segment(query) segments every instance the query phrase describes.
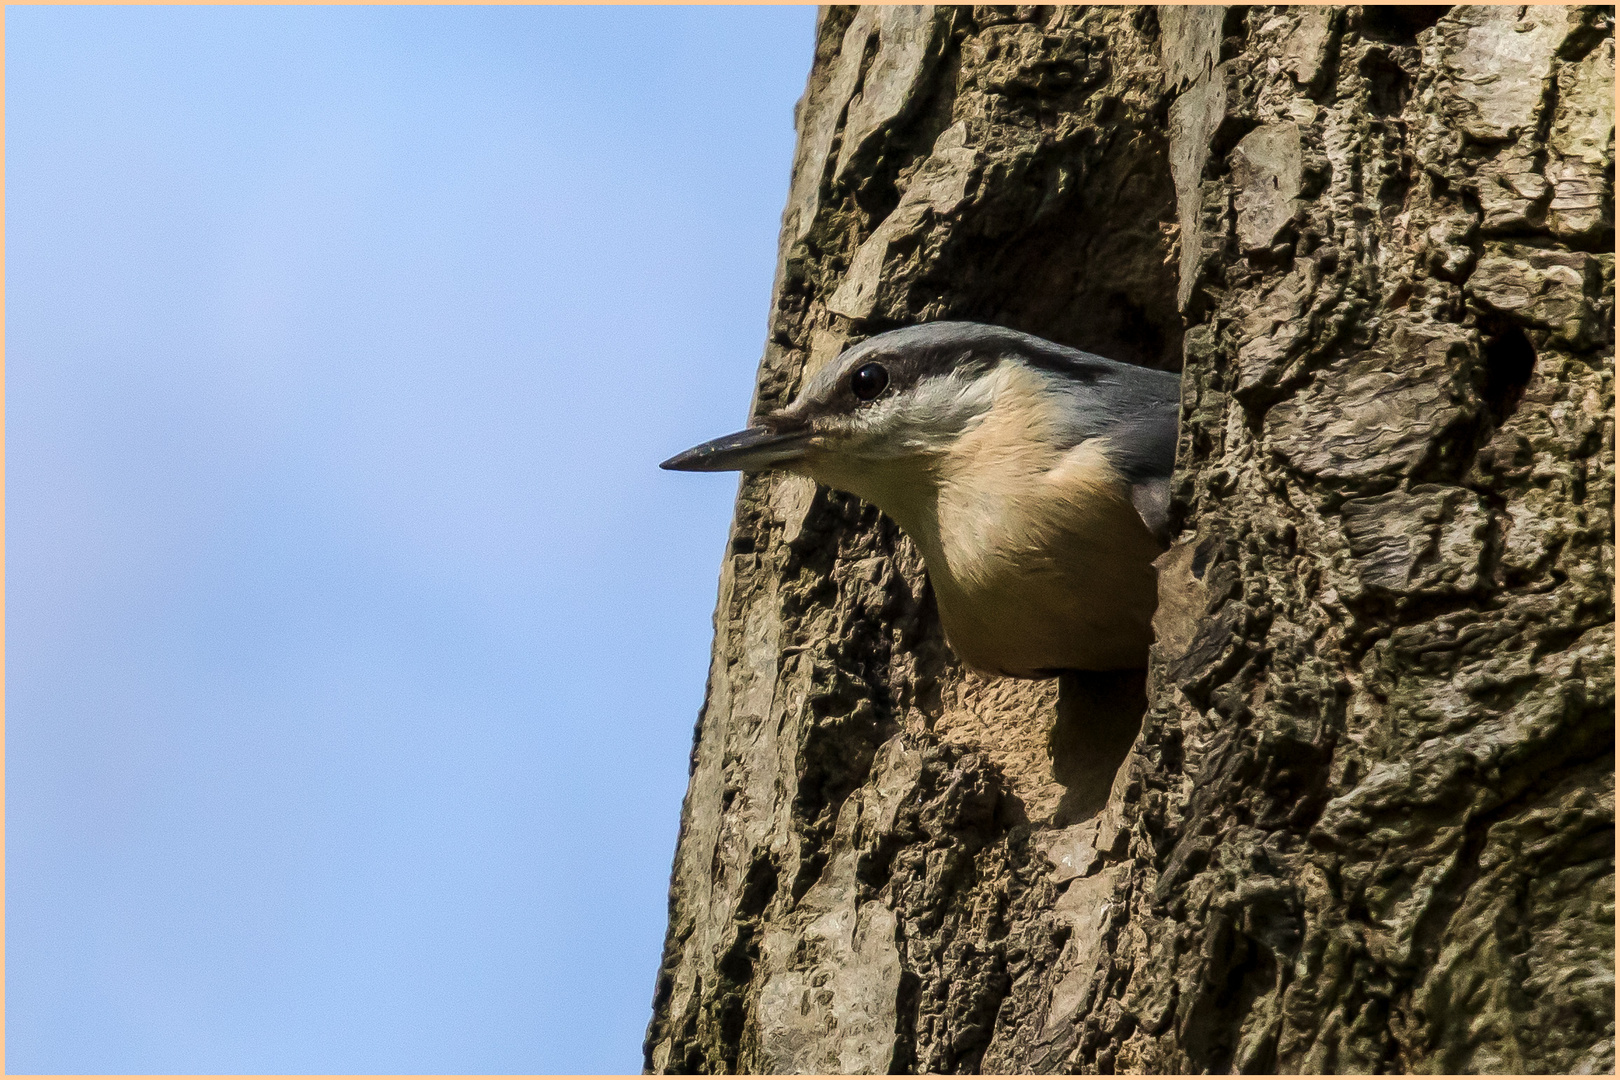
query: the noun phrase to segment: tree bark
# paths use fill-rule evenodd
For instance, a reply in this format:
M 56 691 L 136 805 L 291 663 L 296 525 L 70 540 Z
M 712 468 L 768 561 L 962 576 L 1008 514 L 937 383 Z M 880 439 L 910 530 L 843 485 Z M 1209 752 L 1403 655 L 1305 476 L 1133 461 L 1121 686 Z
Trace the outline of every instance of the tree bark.
M 999 323 L 1116 358 L 1184 372 L 1172 547 L 1160 561 L 1160 606 L 1150 671 L 1039 682 L 983 679 L 962 670 L 944 643 L 917 552 L 890 522 L 860 501 L 778 473 L 744 477 L 720 582 L 714 649 L 671 886 L 670 925 L 645 1052 L 657 1072 L 1602 1072 L 1614 1069 L 1614 720 L 1613 29 L 1607 8 L 887 8 L 825 9 L 806 95 L 755 410 L 784 404 L 815 367 L 873 332 L 943 317 Z

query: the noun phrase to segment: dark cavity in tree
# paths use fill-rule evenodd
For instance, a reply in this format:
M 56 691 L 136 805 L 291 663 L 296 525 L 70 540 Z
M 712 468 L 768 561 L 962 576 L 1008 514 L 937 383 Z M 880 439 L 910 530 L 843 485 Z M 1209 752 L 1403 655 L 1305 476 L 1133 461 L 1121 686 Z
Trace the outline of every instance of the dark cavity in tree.
M 1378 116 L 1397 116 L 1401 114 L 1410 95 L 1409 79 L 1406 73 L 1388 53 L 1381 49 L 1367 52 L 1360 65 L 1360 72 L 1368 86 L 1368 105 L 1371 112 Z
M 1536 359 L 1535 349 L 1522 330 L 1515 324 L 1486 328 L 1483 344 L 1483 354 L 1486 375 L 1483 393 L 1494 420 L 1499 424 L 1517 408 L 1534 370 Z
M 1418 32 L 1432 26 L 1451 9 L 1452 5 L 1368 5 L 1360 8 L 1359 30 L 1364 38 L 1397 45 L 1415 45 Z

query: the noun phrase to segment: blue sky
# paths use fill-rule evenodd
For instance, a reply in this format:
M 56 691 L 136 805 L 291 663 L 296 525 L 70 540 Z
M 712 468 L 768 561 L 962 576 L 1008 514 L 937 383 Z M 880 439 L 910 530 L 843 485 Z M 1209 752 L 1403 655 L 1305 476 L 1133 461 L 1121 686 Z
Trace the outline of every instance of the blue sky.
M 812 59 L 813 8 L 38 8 L 6 10 L 7 1066 L 9 1072 L 636 1072 L 653 988 L 692 725 L 702 699 L 716 582 L 736 477 L 659 473 L 656 461 L 742 424 L 765 332 L 777 232 L 792 159 L 791 111 Z

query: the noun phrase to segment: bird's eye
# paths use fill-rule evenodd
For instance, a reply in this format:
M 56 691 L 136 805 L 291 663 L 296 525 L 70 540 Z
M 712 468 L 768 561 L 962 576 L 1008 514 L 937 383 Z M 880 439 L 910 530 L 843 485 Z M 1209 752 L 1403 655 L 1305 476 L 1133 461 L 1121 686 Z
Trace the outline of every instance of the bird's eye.
M 877 397 L 887 386 L 889 382 L 888 371 L 879 363 L 868 363 L 857 369 L 850 377 L 850 388 L 857 399 L 864 401 L 869 401 Z

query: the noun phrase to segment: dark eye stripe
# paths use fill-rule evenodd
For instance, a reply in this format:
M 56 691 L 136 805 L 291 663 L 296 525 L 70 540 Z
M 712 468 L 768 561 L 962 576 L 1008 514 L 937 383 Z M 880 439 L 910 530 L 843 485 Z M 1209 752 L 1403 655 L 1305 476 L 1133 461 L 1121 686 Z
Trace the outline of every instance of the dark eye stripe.
M 856 398 L 863 401 L 874 400 L 889 384 L 889 373 L 883 365 L 876 363 L 867 363 L 855 370 L 850 377 L 850 389 Z

